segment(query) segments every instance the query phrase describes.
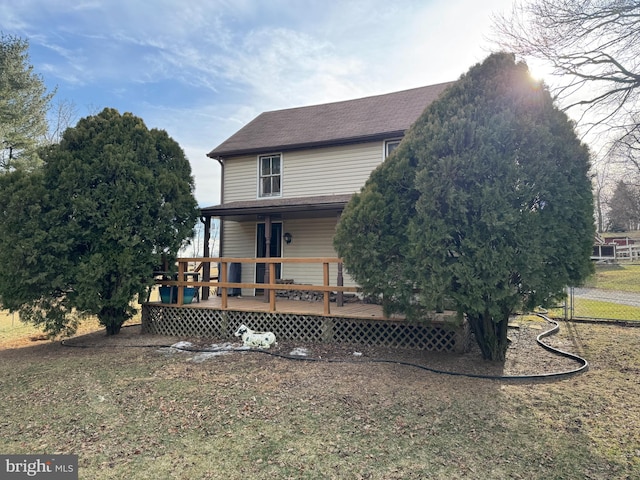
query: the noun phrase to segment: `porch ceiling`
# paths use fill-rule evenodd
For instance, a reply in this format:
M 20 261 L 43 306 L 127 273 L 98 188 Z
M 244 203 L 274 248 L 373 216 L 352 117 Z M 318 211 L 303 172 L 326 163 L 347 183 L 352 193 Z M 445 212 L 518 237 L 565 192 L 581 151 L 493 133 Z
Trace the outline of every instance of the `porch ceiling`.
M 327 217 L 342 211 L 352 196 L 352 194 L 344 194 L 342 195 L 332 195 L 290 198 L 272 198 L 256 200 L 231 202 L 201 209 L 201 215 L 205 217 L 217 217 L 237 221 L 246 221 L 263 217 L 267 215 L 291 218 Z

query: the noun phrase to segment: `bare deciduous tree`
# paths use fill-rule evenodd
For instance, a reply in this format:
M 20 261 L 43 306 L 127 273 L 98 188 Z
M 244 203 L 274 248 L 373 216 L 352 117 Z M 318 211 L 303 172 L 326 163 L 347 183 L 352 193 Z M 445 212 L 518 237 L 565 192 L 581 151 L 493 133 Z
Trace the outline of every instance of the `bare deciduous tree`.
M 65 130 L 76 123 L 78 115 L 76 106 L 74 102 L 69 100 L 59 100 L 50 108 L 49 115 L 49 130 L 45 136 L 45 143 L 50 144 L 59 143 Z
M 579 123 L 586 128 L 602 127 L 610 133 L 616 147 L 630 153 L 637 168 L 640 151 L 640 0 L 528 0 L 516 2 L 510 14 L 496 17 L 494 21 L 500 47 L 529 59 L 533 58 L 542 60 L 552 65 L 554 74 L 563 78 L 554 93 L 565 108 L 579 110 Z
M 623 231 L 638 230 L 640 223 L 640 188 L 636 185 L 620 180 L 617 184 L 611 200 L 609 219 L 609 228 L 613 231 Z
M 607 225 L 605 217 L 605 211 L 609 204 L 609 198 L 610 196 L 608 186 L 610 182 L 610 167 L 609 162 L 604 161 L 594 164 L 594 174 L 592 178 L 595 204 L 594 206 L 596 219 L 597 232 L 601 233 L 605 231 Z

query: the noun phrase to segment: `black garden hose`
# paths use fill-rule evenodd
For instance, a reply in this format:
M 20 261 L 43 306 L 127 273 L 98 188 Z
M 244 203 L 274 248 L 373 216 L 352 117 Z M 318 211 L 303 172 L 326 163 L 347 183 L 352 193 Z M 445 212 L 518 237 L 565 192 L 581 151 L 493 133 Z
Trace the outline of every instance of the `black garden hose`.
M 173 348 L 177 350 L 194 353 L 244 352 L 259 353 L 283 359 L 310 362 L 341 363 L 369 363 L 392 364 L 416 368 L 438 374 L 471 378 L 510 381 L 558 380 L 567 378 L 587 371 L 589 367 L 588 361 L 579 356 L 550 346 L 544 343 L 542 339 L 557 333 L 560 329 L 558 322 L 549 318 L 542 313 L 535 314 L 554 326 L 550 329 L 538 335 L 536 341 L 540 346 L 551 353 L 571 359 L 580 364 L 577 368 L 569 370 L 542 374 L 520 375 L 486 375 L 442 370 L 410 362 L 386 359 L 374 359 L 356 360 L 321 358 L 281 354 L 261 349 L 250 349 L 246 347 L 231 347 L 227 349 L 188 348 L 178 347 L 171 345 L 128 345 L 123 347 L 144 348 Z M 60 343 L 67 347 L 90 348 L 105 347 L 109 345 L 90 345 L 74 344 L 64 340 Z

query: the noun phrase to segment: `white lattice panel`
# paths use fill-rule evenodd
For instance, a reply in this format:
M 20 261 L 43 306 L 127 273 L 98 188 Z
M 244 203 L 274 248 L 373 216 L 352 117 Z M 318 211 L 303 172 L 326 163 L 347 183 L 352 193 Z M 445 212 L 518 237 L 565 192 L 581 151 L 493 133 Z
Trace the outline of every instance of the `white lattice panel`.
M 181 307 L 161 306 L 146 304 L 142 310 L 142 332 L 147 333 L 183 337 L 230 338 L 240 325 L 244 324 L 257 331 L 272 331 L 278 339 L 311 342 L 329 342 L 436 351 L 465 351 L 469 343 L 469 331 L 467 323 L 456 329 L 438 325 L 414 325 L 401 322 L 359 320 L 298 314 L 253 312 Z

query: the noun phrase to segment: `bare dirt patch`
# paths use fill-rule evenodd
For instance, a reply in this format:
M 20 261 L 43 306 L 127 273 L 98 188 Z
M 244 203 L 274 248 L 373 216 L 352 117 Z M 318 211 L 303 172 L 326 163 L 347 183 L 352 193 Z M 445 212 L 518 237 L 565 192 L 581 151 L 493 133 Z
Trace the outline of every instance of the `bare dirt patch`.
M 344 344 L 310 343 L 291 341 L 280 341 L 270 349 L 260 352 L 265 355 L 273 355 L 303 361 L 364 363 L 395 362 L 456 374 L 463 374 L 485 376 L 514 376 L 541 375 L 572 371 L 581 365 L 571 359 L 554 354 L 540 347 L 536 342 L 536 337 L 553 326 L 541 318 L 535 316 L 515 317 L 511 324 L 509 336 L 511 340 L 504 364 L 485 361 L 472 338 L 468 353 L 460 354 Z M 232 346 L 241 347 L 236 339 L 208 339 L 194 338 L 188 339 L 151 335 L 141 335 L 139 326 L 124 328 L 118 336 L 107 337 L 100 331 L 78 336 L 63 342 L 70 346 L 81 347 L 153 347 L 170 346 L 181 341 L 188 341 L 192 346 L 185 349 L 196 351 L 212 351 L 212 345 L 218 346 L 236 341 Z M 579 345 L 572 344 L 571 340 L 552 336 L 545 339 L 545 343 L 570 352 L 574 349 L 581 349 Z

